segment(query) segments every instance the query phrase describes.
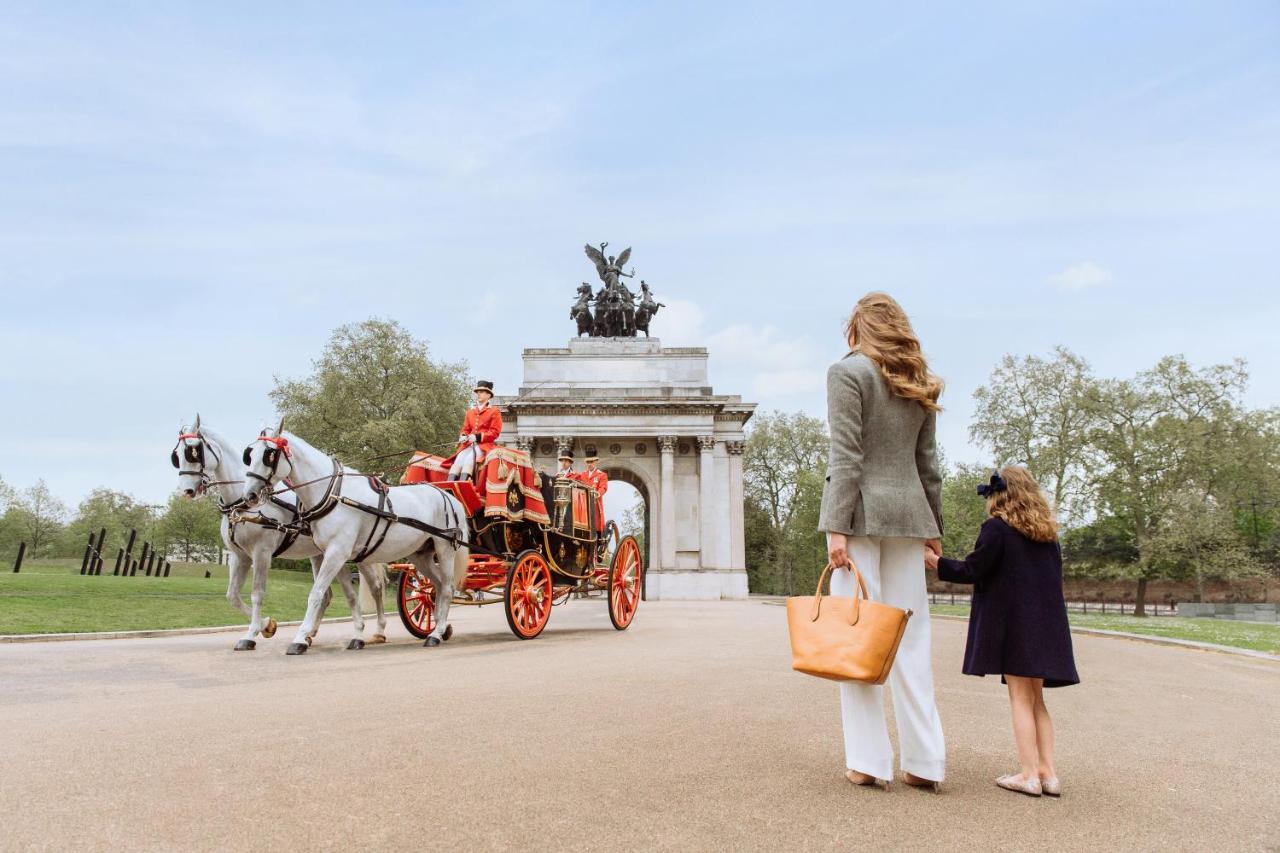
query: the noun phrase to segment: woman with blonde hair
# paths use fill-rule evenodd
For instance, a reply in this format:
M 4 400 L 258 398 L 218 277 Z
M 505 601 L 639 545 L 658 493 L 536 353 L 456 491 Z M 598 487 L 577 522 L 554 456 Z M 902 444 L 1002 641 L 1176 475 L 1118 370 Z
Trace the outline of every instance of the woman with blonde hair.
M 850 352 L 828 370 L 828 418 L 831 442 L 829 465 L 822 501 L 820 530 L 826 534 L 830 562 L 838 569 L 832 573 L 831 594 L 852 597 L 855 583 L 849 567 L 856 564 L 872 598 L 914 612 L 903 635 L 889 681 L 897 723 L 904 781 L 910 786 L 937 789 L 944 776 L 945 748 L 942 729 L 934 698 L 929 611 L 923 559 L 925 552 L 940 553 L 941 519 L 941 474 L 934 436 L 942 381 L 929 370 L 919 342 L 903 309 L 885 293 L 869 293 L 857 302 L 845 329 Z M 893 755 L 884 714 L 881 687 L 855 682 L 840 683 L 847 780 L 857 785 L 877 785 L 887 790 L 893 774 Z
M 999 777 L 995 783 L 1002 788 L 1031 796 L 1060 796 L 1061 788 L 1054 761 L 1054 729 L 1043 695 L 1043 689 L 1078 684 L 1063 590 L 1061 552 L 1057 537 L 1057 522 L 1047 499 L 1027 468 L 1009 465 L 1000 469 L 976 491 L 987 500 L 988 519 L 982 525 L 974 550 L 962 561 L 927 555 L 926 562 L 944 581 L 974 585 L 963 673 L 973 675 L 999 674 L 1008 687 L 1020 772 Z

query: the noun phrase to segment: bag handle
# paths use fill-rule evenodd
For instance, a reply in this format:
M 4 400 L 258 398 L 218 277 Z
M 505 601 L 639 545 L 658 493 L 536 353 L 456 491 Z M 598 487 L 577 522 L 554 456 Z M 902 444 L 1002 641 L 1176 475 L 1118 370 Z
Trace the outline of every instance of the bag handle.
M 863 578 L 854 561 L 850 559 L 848 567 L 854 574 L 856 583 L 853 599 L 853 606 L 850 613 L 849 625 L 856 625 L 860 617 L 860 601 L 869 598 L 868 592 Z M 820 575 L 814 597 L 814 602 L 811 614 L 811 621 L 817 621 L 819 617 L 824 583 L 836 565 L 832 562 L 828 562 L 827 566 Z

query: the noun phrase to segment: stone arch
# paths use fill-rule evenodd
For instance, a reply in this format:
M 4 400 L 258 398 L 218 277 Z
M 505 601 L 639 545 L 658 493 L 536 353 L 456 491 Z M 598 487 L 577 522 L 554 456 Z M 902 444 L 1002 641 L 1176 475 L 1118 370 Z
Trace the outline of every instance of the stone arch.
M 602 458 L 599 466 L 608 476 L 611 482 L 615 480 L 629 484 L 640 493 L 645 505 L 645 544 L 644 565 L 646 569 L 658 564 L 659 556 L 657 538 L 654 534 L 654 512 L 659 491 L 657 483 L 649 472 L 629 459 L 621 458 L 616 459 Z

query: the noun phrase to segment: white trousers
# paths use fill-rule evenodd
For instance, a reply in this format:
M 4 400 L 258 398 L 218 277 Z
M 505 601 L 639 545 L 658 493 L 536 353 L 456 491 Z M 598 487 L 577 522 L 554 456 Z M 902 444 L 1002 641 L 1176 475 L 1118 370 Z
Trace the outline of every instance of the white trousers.
M 469 444 L 457 452 L 448 475 L 448 480 L 453 481 L 459 480 L 466 476 L 472 476 L 478 459 L 479 449 L 478 445 Z
M 913 611 L 888 680 L 897 726 L 902 769 L 918 777 L 941 782 L 944 777 L 945 751 L 944 737 L 935 702 L 931 658 L 931 635 L 922 539 L 850 537 L 847 551 L 865 580 L 870 598 Z M 893 753 L 884 712 L 883 686 L 843 681 L 839 684 L 847 768 L 882 779 L 893 779 Z M 853 573 L 845 568 L 832 572 L 831 594 L 850 598 L 854 593 Z

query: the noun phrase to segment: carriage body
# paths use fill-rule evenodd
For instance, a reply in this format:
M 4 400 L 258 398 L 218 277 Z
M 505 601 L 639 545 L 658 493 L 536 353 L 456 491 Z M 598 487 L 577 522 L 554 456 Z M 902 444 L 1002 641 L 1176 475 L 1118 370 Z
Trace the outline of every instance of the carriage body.
M 621 536 L 616 524 L 597 517 L 600 506 L 595 490 L 587 483 L 565 478 L 553 479 L 536 472 L 526 451 L 498 446 L 487 454 L 474 481 L 448 481 L 446 459 L 422 453 L 415 454 L 400 482 L 442 489 L 455 496 L 468 513 L 470 553 L 466 578 L 456 591 L 452 604 L 466 606 L 504 605 L 509 626 L 516 636 L 528 640 L 542 633 L 553 606 L 575 597 L 606 597 L 613 626 L 622 631 L 631 623 L 641 596 L 643 569 L 640 547 L 633 536 Z M 401 572 L 398 601 L 402 621 L 411 633 L 424 638 L 435 627 L 432 584 L 407 563 L 391 566 Z

